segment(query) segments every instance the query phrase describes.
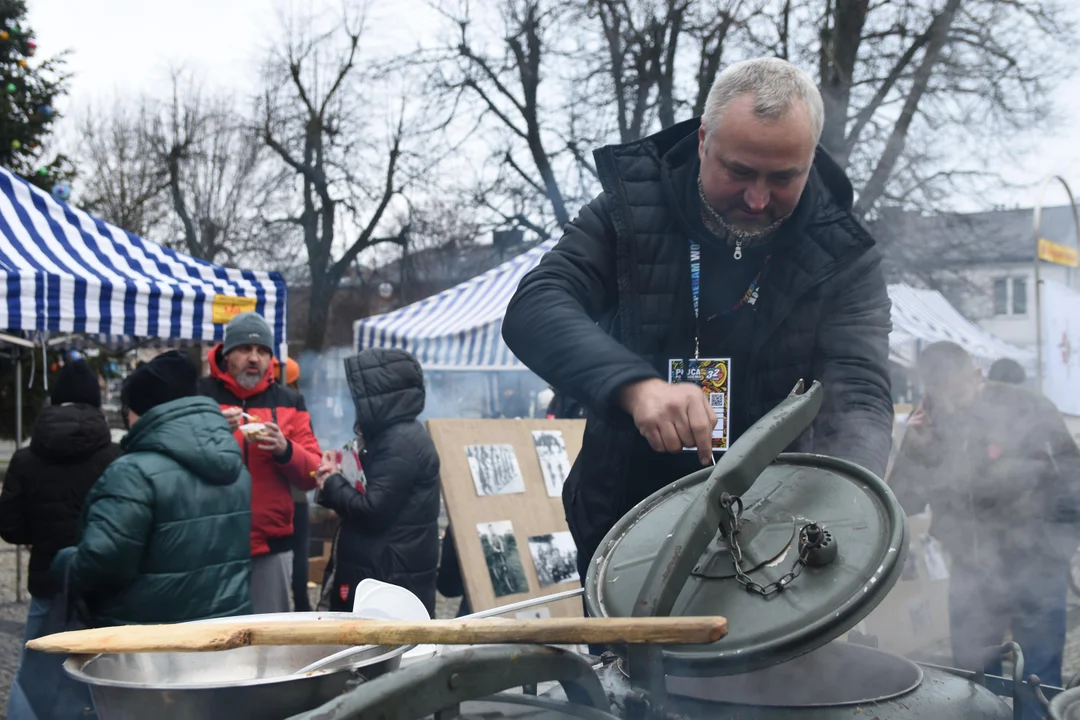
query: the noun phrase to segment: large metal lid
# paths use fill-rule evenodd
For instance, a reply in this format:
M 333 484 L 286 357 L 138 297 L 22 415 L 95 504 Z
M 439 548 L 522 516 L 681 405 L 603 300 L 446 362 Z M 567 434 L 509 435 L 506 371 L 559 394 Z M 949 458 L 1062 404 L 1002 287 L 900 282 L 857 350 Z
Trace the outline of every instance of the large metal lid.
M 823 389 L 816 383 L 805 393 L 800 388 L 741 437 L 717 465 L 677 481 L 638 504 L 606 536 L 591 563 L 586 582 L 586 601 L 592 616 L 721 615 L 729 620 L 729 634 L 713 644 L 662 648 L 663 668 L 668 675 L 726 675 L 746 672 L 789 660 L 829 642 L 859 622 L 881 601 L 899 578 L 908 544 L 905 515 L 884 482 L 859 466 L 830 457 L 800 454 L 778 455 L 811 423 L 821 405 Z M 740 549 L 743 575 L 738 577 L 733 559 Z
M 1072 688 L 1060 693 L 1051 700 L 1049 707 L 1049 717 L 1053 720 L 1080 720 L 1080 688 Z

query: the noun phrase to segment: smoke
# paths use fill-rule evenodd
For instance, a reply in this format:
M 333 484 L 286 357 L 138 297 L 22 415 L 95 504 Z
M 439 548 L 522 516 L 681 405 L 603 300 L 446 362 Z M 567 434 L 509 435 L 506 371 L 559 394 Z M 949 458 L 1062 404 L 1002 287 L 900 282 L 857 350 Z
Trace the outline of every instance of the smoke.
M 545 409 L 537 400 L 537 394 L 547 388 L 547 384 L 529 371 L 475 371 L 463 370 L 445 371 L 424 369 L 426 404 L 420 420 L 448 418 L 471 418 L 478 419 L 499 417 L 504 405 L 510 405 L 509 394 L 524 399 L 528 417 L 542 417 Z M 300 388 L 311 416 L 313 428 L 321 446 L 327 448 L 341 447 L 354 437 L 353 427 L 355 413 L 352 396 L 345 377 L 344 360 L 357 352 L 350 345 L 326 349 L 320 353 L 304 351 L 297 360 L 301 366 Z

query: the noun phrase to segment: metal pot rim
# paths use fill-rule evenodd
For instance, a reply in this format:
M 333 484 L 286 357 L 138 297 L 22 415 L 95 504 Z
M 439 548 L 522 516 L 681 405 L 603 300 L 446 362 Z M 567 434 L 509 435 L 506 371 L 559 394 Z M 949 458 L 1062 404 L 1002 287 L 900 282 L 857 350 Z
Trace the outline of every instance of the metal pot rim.
M 83 672 L 82 668 L 103 655 L 81 656 L 71 656 L 65 660 L 63 667 L 69 676 L 92 687 L 108 687 L 145 690 L 168 691 L 193 690 L 204 690 L 251 687 L 304 680 L 332 675 L 356 669 L 399 657 L 417 646 L 403 645 L 373 657 L 368 657 L 327 670 L 317 670 L 303 676 L 291 675 L 282 675 L 248 680 L 194 683 L 153 683 L 116 680 L 97 677 Z
M 331 675 L 399 657 L 417 646 L 392 646 L 392 650 L 372 658 L 362 656 L 354 661 L 326 670 L 319 670 L 304 676 L 285 675 L 247 680 L 204 683 L 163 684 L 126 681 L 94 677 L 83 672 L 82 667 L 102 655 L 84 656 L 70 656 L 64 663 L 64 669 L 72 677 L 91 686 L 154 690 L 185 690 L 218 689 L 232 687 L 250 687 Z M 193 621 L 184 624 L 199 625 L 235 622 L 242 618 L 248 619 L 256 618 L 261 622 L 294 622 L 298 620 L 309 620 L 315 623 L 321 619 L 358 619 L 362 617 L 353 613 L 336 611 L 312 611 L 308 612 L 284 612 L 211 618 Z M 368 647 L 381 647 L 373 645 Z

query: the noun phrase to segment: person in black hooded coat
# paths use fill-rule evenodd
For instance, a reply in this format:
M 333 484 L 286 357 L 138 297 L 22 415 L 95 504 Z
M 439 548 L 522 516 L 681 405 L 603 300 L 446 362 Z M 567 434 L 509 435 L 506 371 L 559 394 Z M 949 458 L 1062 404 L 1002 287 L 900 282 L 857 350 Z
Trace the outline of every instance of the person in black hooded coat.
M 357 583 L 367 578 L 398 585 L 416 594 L 434 616 L 439 547 L 439 459 L 432 440 L 417 418 L 425 406 L 425 391 L 422 371 L 416 359 L 404 350 L 371 348 L 345 360 L 346 374 L 356 411 L 355 431 L 363 441 L 361 460 L 366 484 L 359 489 L 340 474 L 333 453 L 325 453 L 317 478 L 322 483 L 317 502 L 340 515 L 342 522 L 324 582 L 324 597 L 329 596 L 329 609 L 351 611 Z
M 53 600 L 61 588 L 50 574 L 51 563 L 60 550 L 78 543 L 80 518 L 87 495 L 108 466 L 122 453 L 120 447 L 112 442 L 109 426 L 101 408 L 101 394 L 97 376 L 84 361 L 65 364 L 52 388 L 49 405 L 42 410 L 33 428 L 30 445 L 15 452 L 8 467 L 0 494 L 0 537 L 12 544 L 31 546 L 27 587 L 31 596 L 24 641 L 39 637 Z M 43 719 L 54 715 L 45 705 L 60 705 L 52 696 L 65 693 L 65 679 L 59 667 L 55 668 L 56 677 L 42 678 L 40 669 L 34 673 L 24 669 L 22 656 L 20 666 L 12 683 L 7 714 L 12 720 L 35 717 Z

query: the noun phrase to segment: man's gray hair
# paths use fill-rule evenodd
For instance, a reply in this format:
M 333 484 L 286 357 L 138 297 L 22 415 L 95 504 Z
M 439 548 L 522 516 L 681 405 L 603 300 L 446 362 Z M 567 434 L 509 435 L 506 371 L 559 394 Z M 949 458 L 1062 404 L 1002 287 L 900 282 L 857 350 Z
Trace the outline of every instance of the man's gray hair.
M 800 100 L 807 106 L 813 130 L 815 146 L 820 139 L 824 121 L 824 108 L 821 95 L 812 78 L 805 72 L 794 65 L 780 58 L 756 58 L 732 64 L 726 68 L 717 76 L 710 89 L 702 118 L 707 138 L 714 132 L 726 107 L 737 98 L 751 92 L 755 98 L 754 111 L 758 117 L 768 120 L 778 120 L 788 112 L 793 102 Z

